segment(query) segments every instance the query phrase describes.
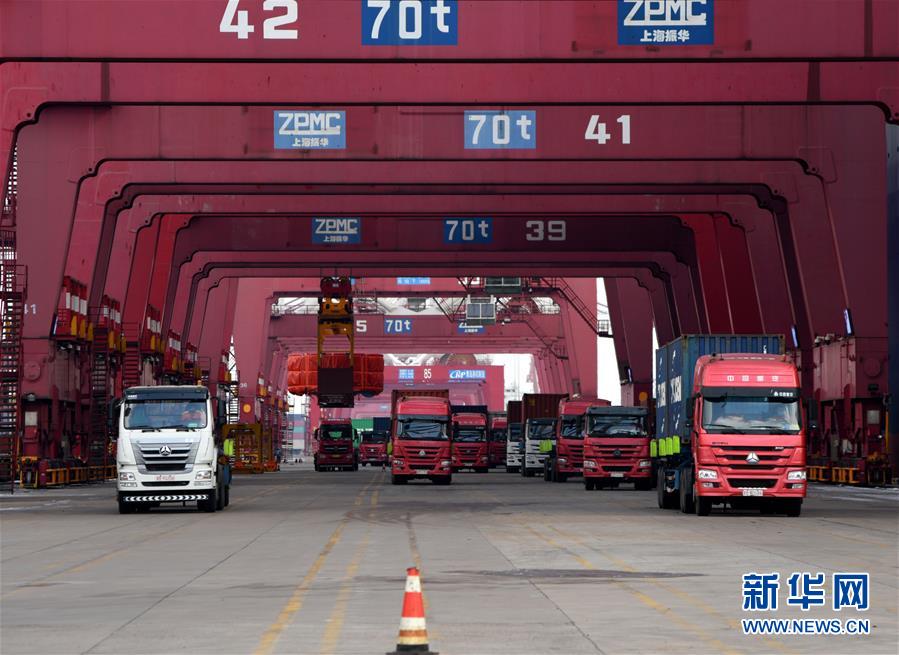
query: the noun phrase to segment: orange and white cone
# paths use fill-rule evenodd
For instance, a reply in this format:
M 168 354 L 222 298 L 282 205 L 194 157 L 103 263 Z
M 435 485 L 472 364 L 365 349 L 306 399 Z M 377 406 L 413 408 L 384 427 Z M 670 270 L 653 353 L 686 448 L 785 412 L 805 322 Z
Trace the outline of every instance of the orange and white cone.
M 428 639 L 419 571 L 416 567 L 407 568 L 407 575 L 401 620 L 396 650 L 388 655 L 398 655 L 404 653 L 417 653 L 429 655 L 439 655 L 429 650 Z

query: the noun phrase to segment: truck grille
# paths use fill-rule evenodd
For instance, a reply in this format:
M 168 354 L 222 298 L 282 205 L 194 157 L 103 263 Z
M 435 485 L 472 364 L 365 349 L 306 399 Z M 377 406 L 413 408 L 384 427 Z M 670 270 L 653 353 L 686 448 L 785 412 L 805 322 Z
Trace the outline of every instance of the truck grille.
M 476 457 L 480 450 L 478 446 L 472 447 L 460 446 L 456 445 L 455 449 L 458 455 L 462 457 Z
M 606 458 L 621 457 L 634 457 L 639 453 L 641 446 L 637 445 L 638 446 L 610 446 L 594 447 L 594 452 L 596 452 L 597 456 Z M 616 452 L 620 453 L 616 456 Z
M 769 488 L 774 487 L 776 483 L 776 479 L 758 478 L 728 478 L 728 482 L 732 487 L 743 488 Z
M 187 486 L 189 483 L 189 481 L 146 481 L 142 483 L 142 486 L 149 487 L 168 487 Z
M 747 446 L 714 446 L 713 452 L 719 464 L 737 469 L 748 468 L 767 470 L 777 467 L 786 466 L 793 452 L 793 448 L 784 448 L 778 449 L 772 446 L 761 446 L 757 447 Z M 751 453 L 755 453 L 759 461 L 757 465 L 747 465 L 746 458 Z
M 602 467 L 604 471 L 611 472 L 627 472 L 631 470 L 633 466 L 613 466 L 603 465 Z
M 433 467 L 437 459 L 441 447 L 435 446 L 424 446 L 422 447 L 411 447 L 405 450 L 405 457 L 407 464 L 411 467 L 424 466 Z M 423 451 L 424 455 L 419 454 Z
M 321 450 L 326 453 L 334 453 L 336 454 L 349 452 L 349 447 L 344 445 L 324 445 Z
M 569 464 L 579 467 L 583 464 L 583 444 L 577 444 L 575 445 L 567 445 Z
M 138 466 L 142 467 L 147 471 L 157 472 L 166 471 L 183 471 L 191 465 L 195 458 L 198 442 L 188 443 L 180 442 L 176 443 L 156 442 L 141 442 L 135 444 L 134 452 Z M 165 456 L 159 451 L 167 446 L 172 452 Z

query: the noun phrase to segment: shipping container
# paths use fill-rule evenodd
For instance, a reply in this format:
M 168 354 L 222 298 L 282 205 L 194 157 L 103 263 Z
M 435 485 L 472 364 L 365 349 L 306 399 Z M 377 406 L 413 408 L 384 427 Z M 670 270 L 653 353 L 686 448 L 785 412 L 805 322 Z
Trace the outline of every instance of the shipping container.
M 558 416 L 559 406 L 560 401 L 568 398 L 568 394 L 523 394 L 522 399 L 522 421 L 538 418 L 554 418 Z

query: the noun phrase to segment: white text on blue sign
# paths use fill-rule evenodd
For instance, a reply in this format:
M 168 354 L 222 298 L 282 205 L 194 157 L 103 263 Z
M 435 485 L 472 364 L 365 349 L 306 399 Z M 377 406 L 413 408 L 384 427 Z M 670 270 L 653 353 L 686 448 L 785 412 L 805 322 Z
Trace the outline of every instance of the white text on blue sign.
M 396 334 L 408 334 L 412 332 L 413 323 L 412 319 L 406 318 L 384 318 L 384 333 L 393 335 Z
M 278 110 L 274 112 L 274 149 L 346 149 L 346 111 L 300 111 Z
M 449 371 L 449 380 L 486 380 L 486 371 L 482 369 L 455 369 Z
M 458 244 L 475 243 L 484 244 L 492 242 L 492 218 L 446 218 L 444 222 L 444 243 L 451 244 Z
M 398 380 L 414 380 L 415 376 L 414 373 L 414 369 L 408 368 L 402 368 L 398 370 Z
M 380 45 L 455 46 L 458 42 L 458 0 L 361 0 L 362 8 L 362 45 Z
M 510 110 L 506 111 L 486 110 L 464 111 L 464 136 L 466 149 L 536 149 L 537 140 L 536 135 L 537 122 L 536 111 L 530 110 Z
M 313 218 L 312 227 L 312 242 L 316 244 L 359 244 L 361 240 L 361 218 L 335 217 L 324 217 L 322 218 Z
M 399 286 L 426 286 L 431 284 L 431 277 L 396 277 L 396 284 Z
M 618 0 L 618 44 L 623 45 L 710 45 L 714 43 L 714 0 Z

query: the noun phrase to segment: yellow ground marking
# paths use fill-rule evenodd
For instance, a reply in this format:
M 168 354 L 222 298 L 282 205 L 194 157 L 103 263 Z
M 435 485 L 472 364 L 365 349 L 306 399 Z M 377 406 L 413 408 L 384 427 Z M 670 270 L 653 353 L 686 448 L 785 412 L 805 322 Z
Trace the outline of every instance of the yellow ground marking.
M 254 655 L 267 655 L 271 653 L 278 640 L 295 615 L 302 607 L 306 594 L 318 575 L 328 557 L 341 538 L 345 528 L 350 520 L 350 515 L 344 515 L 302 580 L 297 586 L 277 617 L 262 636 L 259 643 L 254 651 Z M 360 491 L 354 502 L 354 506 L 360 506 L 364 496 L 378 478 L 374 479 Z

